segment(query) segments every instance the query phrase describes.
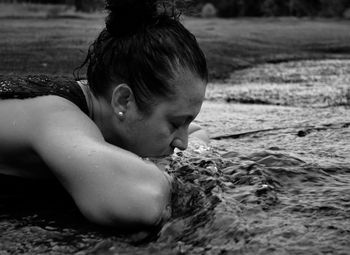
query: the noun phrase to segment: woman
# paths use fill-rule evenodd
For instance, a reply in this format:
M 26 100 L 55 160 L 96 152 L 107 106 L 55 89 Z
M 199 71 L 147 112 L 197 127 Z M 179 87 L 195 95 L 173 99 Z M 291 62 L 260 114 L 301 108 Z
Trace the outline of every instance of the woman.
M 187 147 L 189 133 L 200 133 L 199 127 L 189 125 L 199 112 L 204 98 L 207 80 L 207 68 L 205 58 L 194 37 L 179 21 L 175 13 L 170 14 L 160 8 L 161 4 L 156 1 L 112 1 L 107 1 L 108 16 L 106 20 L 106 27 L 91 46 L 84 65 L 87 64 L 87 82 L 77 82 L 62 78 L 51 78 L 43 76 L 32 76 L 24 78 L 0 79 L 0 173 L 25 177 L 40 178 L 53 174 L 70 194 L 82 213 L 90 220 L 102 225 L 131 226 L 154 225 L 170 216 L 170 177 L 155 165 L 140 157 L 160 157 L 172 154 L 175 148 L 183 150 Z

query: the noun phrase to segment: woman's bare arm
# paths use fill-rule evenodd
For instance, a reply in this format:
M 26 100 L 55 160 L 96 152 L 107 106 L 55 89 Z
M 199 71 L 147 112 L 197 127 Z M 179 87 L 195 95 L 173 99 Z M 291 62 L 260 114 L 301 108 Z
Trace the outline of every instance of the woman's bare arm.
M 169 202 L 170 190 L 170 185 L 166 175 L 153 164 L 147 162 L 129 152 L 105 142 L 99 130 L 93 122 L 74 105 L 65 99 L 50 96 L 38 98 L 36 103 L 27 109 L 27 114 L 31 115 L 30 119 L 22 129 L 26 131 L 34 150 L 38 153 L 69 192 L 84 215 L 89 219 L 100 224 L 109 225 L 121 225 L 142 224 L 149 225 L 156 224 Z

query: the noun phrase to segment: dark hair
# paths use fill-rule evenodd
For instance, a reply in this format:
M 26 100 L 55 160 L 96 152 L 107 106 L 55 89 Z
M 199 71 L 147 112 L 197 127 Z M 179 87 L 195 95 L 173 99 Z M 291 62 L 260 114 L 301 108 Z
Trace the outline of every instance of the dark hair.
M 155 98 L 171 98 L 175 92 L 168 83 L 179 66 L 187 68 L 204 81 L 208 82 L 208 72 L 205 57 L 194 36 L 179 22 L 179 15 L 173 7 L 169 10 L 165 2 L 153 0 L 107 0 L 106 8 L 109 12 L 106 22 L 106 26 L 89 48 L 88 54 L 80 69 L 87 64 L 87 78 L 90 88 L 94 94 L 106 96 L 106 92 L 112 82 L 126 82 L 134 92 L 136 102 L 140 110 L 146 113 L 150 111 L 155 102 Z

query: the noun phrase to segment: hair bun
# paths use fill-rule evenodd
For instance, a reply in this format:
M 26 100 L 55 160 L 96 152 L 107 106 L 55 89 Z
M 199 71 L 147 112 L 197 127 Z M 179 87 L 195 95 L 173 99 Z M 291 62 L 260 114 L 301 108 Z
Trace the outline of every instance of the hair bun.
M 152 23 L 156 19 L 158 15 L 157 10 L 157 0 L 106 0 L 106 9 L 109 13 L 106 19 L 106 30 L 114 36 L 118 37 L 130 34 L 142 26 L 148 24 Z

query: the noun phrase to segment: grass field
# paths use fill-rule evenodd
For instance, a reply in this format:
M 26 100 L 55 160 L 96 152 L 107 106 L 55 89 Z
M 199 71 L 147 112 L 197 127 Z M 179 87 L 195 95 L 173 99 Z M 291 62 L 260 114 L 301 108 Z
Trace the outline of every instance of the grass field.
M 307 59 L 350 58 L 350 20 L 344 20 L 279 18 L 247 19 L 208 19 L 184 18 L 184 23 L 196 36 L 208 59 L 211 80 L 224 80 L 235 70 L 253 66 L 260 63 Z M 103 27 L 104 21 L 102 14 L 85 15 L 81 14 L 74 14 L 70 9 L 51 9 L 55 7 L 40 8 L 34 5 L 29 6 L 17 5 L 19 6 L 0 5 L 0 74 L 24 74 L 28 73 L 69 74 L 83 61 L 88 47 Z

